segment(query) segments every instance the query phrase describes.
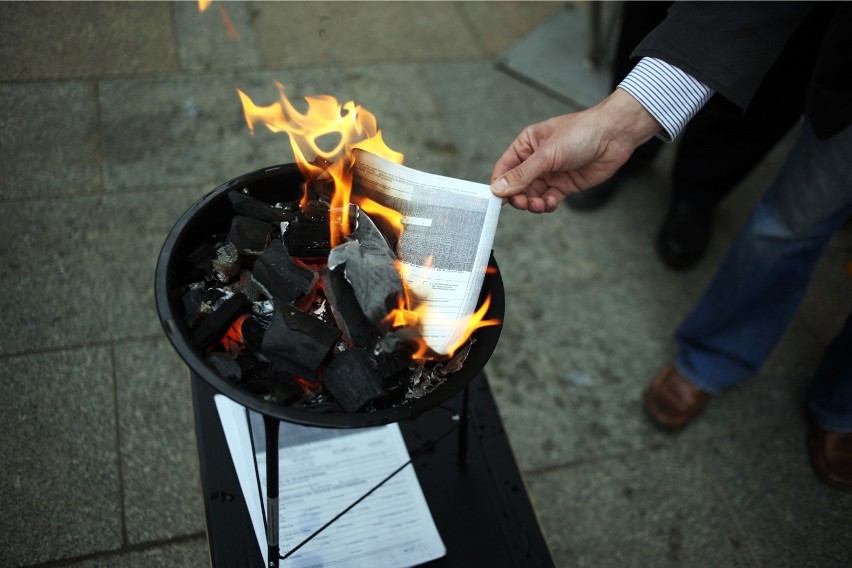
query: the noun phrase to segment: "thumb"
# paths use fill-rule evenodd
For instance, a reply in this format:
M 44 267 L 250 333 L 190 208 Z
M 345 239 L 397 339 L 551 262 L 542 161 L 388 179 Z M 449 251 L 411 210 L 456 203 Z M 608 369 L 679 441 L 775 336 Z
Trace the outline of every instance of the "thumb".
M 529 158 L 514 168 L 506 172 L 501 176 L 493 181 L 490 186 L 493 193 L 499 197 L 509 197 L 521 193 L 537 178 L 545 172 L 540 165 L 535 151 Z

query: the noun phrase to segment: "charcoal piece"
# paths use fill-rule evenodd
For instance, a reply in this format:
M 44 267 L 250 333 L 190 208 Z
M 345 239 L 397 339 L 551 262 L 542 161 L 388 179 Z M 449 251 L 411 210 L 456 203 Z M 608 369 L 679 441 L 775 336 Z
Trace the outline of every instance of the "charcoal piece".
M 329 204 L 327 201 L 314 199 L 309 201 L 303 205 L 301 212 L 302 216 L 305 220 L 319 224 L 327 225 L 329 217 Z
M 207 302 L 207 294 L 203 283 L 195 283 L 190 285 L 186 293 L 183 294 L 182 300 L 185 316 L 185 322 L 188 328 L 192 329 L 202 318 L 208 314 L 210 310 L 210 306 Z
M 220 353 L 212 353 L 207 355 L 206 359 L 221 377 L 234 381 L 239 381 L 242 377 L 242 369 L 240 365 L 230 354 Z
M 329 228 L 328 223 L 319 223 L 300 222 L 289 224 L 282 234 L 282 241 L 293 256 L 304 258 L 311 257 L 323 257 L 328 255 L 331 248 Z
M 263 349 L 265 353 L 285 358 L 312 371 L 316 371 L 334 346 L 341 334 L 339 330 L 285 303 L 275 300 L 272 322 L 263 337 Z
M 239 278 L 224 288 L 231 293 L 242 293 L 253 302 L 260 300 L 261 290 L 254 280 L 251 272 L 247 270 L 241 270 L 239 273 Z
M 302 395 L 303 390 L 292 374 L 285 372 L 276 371 L 268 368 L 256 373 L 255 377 L 243 383 L 247 389 L 256 394 L 267 395 L 271 394 L 277 403 L 284 404 L 291 404 L 297 401 Z
M 272 224 L 250 217 L 239 215 L 235 215 L 232 220 L 232 223 L 226 240 L 235 245 L 240 254 L 245 255 L 260 255 L 266 248 L 270 240 L 272 229 Z
M 269 370 L 274 373 L 290 375 L 310 380 L 315 380 L 318 376 L 317 370 L 309 369 L 287 358 L 277 358 L 270 363 Z
M 243 321 L 241 328 L 243 339 L 247 347 L 259 355 L 261 354 L 263 338 L 268 325 L 255 315 L 251 315 Z
M 381 376 L 386 379 L 398 373 L 409 366 L 412 360 L 410 351 L 397 350 L 391 353 L 381 352 L 370 358 Z
M 229 282 L 240 273 L 240 262 L 239 253 L 236 246 L 231 241 L 216 246 L 214 256 L 211 260 L 212 277 L 223 284 Z
M 209 274 L 212 270 L 211 261 L 216 255 L 215 251 L 218 243 L 209 241 L 205 241 L 186 256 L 188 262 L 203 272 Z
M 298 213 L 300 209 L 300 200 L 290 200 L 292 201 L 278 202 L 272 207 L 286 214 L 294 213 Z
M 279 241 L 273 240 L 267 249 L 256 261 L 252 270 L 252 277 L 270 299 L 290 303 L 308 295 L 313 289 L 318 279 L 318 275 L 315 271 L 297 264 L 293 261 L 287 248 Z
M 294 221 L 297 216 L 293 213 L 287 213 L 268 204 L 262 201 L 237 191 L 233 191 L 228 194 L 228 199 L 231 201 L 235 215 L 251 217 L 263 221 L 276 224 L 282 222 Z
M 283 404 L 291 404 L 299 399 L 302 394 L 302 389 L 298 383 L 292 378 L 282 378 L 272 382 L 271 389 L 270 389 L 273 396 L 278 403 Z
M 349 413 L 357 412 L 367 404 L 375 399 L 386 395 L 379 372 L 371 366 L 365 349 L 353 348 L 338 355 L 325 369 L 322 376 L 322 381 L 326 388 L 335 398 L 338 403 Z
M 335 270 L 342 266 L 346 280 L 350 283 L 360 306 L 368 320 L 376 325 L 387 316 L 391 309 L 397 305 L 397 300 L 403 292 L 402 282 L 394 263 L 396 258 L 389 248 L 387 242 L 369 218 L 359 210 L 357 217 L 357 227 L 348 241 L 334 248 L 328 256 L 328 265 L 330 269 Z
M 243 294 L 235 294 L 222 303 L 219 307 L 203 320 L 200 323 L 193 333 L 193 342 L 202 351 L 214 346 L 225 334 L 236 319 L 242 315 L 248 313 L 251 308 L 251 302 Z
M 366 317 L 360 307 L 351 286 L 345 278 L 341 269 L 333 270 L 323 267 L 320 272 L 324 284 L 323 288 L 331 306 L 331 310 L 337 325 L 342 331 L 347 340 L 354 345 L 363 348 L 372 348 L 378 339 L 379 333 Z

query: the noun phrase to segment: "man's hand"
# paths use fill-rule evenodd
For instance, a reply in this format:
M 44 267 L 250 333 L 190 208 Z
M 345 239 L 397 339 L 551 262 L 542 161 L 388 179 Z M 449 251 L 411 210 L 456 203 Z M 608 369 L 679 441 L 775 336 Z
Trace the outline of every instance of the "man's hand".
M 622 89 L 616 89 L 612 94 L 597 105 L 585 111 L 556 117 L 527 127 L 503 154 L 494 167 L 491 186 L 494 195 L 508 199 L 513 207 L 537 213 L 554 211 L 567 194 L 595 186 L 612 176 L 627 160 L 635 149 L 659 131 L 660 125 L 636 99 Z

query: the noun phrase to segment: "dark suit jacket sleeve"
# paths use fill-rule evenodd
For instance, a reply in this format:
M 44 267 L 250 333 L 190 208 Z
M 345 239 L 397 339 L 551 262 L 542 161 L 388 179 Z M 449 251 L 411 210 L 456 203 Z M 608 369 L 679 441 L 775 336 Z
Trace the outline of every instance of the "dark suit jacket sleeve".
M 633 52 L 634 57 L 655 57 L 679 68 L 714 89 L 717 93 L 708 105 L 718 111 L 740 114 L 745 110 L 765 74 L 772 65 L 787 41 L 813 7 L 811 3 L 789 2 L 675 2 L 665 20 L 642 41 Z

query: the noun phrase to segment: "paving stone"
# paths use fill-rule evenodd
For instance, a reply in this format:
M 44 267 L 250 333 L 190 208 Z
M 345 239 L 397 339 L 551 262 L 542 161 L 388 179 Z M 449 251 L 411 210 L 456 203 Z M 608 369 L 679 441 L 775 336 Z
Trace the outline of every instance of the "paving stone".
M 260 57 L 256 48 L 254 30 L 250 20 L 250 4 L 242 2 L 216 2 L 200 14 L 197 2 L 174 2 L 177 43 L 181 67 L 183 71 L 204 72 L 214 70 L 233 70 L 259 67 Z
M 104 556 L 97 558 L 66 565 L 78 568 L 157 568 L 165 566 L 171 566 L 184 568 L 206 568 L 210 566 L 210 561 L 206 538 L 200 536 L 138 550 Z
M 168 3 L 125 2 L 4 2 L 0 4 L 0 35 L 5 39 L 0 46 L 0 58 L 4 63 L 0 72 L 0 81 L 14 81 L 40 79 L 66 79 L 125 76 L 139 74 L 173 73 L 178 67 L 177 51 L 174 42 L 174 28 L 171 7 Z
M 120 342 L 115 347 L 117 394 L 120 432 L 127 534 L 129 545 L 171 538 L 203 531 L 205 525 L 199 476 L 192 404 L 187 369 L 166 339 Z
M 252 19 L 256 28 L 257 40 L 265 66 L 289 68 L 357 63 L 402 62 L 471 58 L 483 55 L 482 50 L 472 38 L 459 14 L 457 6 L 451 3 L 407 2 L 288 2 L 284 3 L 254 3 Z
M 733 235 L 734 223 L 719 234 L 706 262 L 691 273 L 674 273 L 664 268 L 654 255 L 651 245 L 656 220 L 666 209 L 665 196 L 654 192 L 652 180 L 659 174 L 651 172 L 630 181 L 603 211 L 581 215 L 564 209 L 543 217 L 504 208 L 494 248 L 507 293 L 504 331 L 487 371 L 520 461 L 525 468 L 547 467 L 664 442 L 667 437 L 650 425 L 642 410 L 641 395 L 654 374 L 677 354 L 672 334 L 702 293 Z M 684 435 L 697 438 L 771 419 L 796 418 L 802 411 L 804 389 L 822 348 L 807 326 L 797 320 L 758 376 L 718 398 Z M 742 219 L 748 210 L 734 212 Z M 747 199 L 748 187 L 739 199 Z
M 846 567 L 852 555 L 852 540 L 845 537 L 852 533 L 852 493 L 836 489 L 820 482 L 812 471 L 807 454 L 807 425 L 803 419 L 767 428 L 733 434 L 729 437 L 712 440 L 702 451 L 709 475 L 719 483 L 725 500 L 730 503 L 736 522 L 746 536 L 751 552 L 762 566 Z
M 375 115 L 385 143 L 392 149 L 405 154 L 405 165 L 419 170 L 440 175 L 447 175 L 456 159 L 458 150 L 453 141 L 445 116 L 436 105 L 431 93 L 433 88 L 421 65 L 413 64 L 377 64 L 368 66 L 356 65 L 346 68 L 343 75 L 348 90 L 357 103 Z
M 3 566 L 33 564 L 119 548 L 122 544 L 121 496 L 118 467 L 113 378 L 109 349 L 102 347 L 90 348 L 4 358 L 0 367 L 0 427 L 5 434 L 0 484 L 4 502 L 0 531 L 0 547 Z
M 0 353 L 6 354 L 27 351 L 36 346 L 40 349 L 74 346 L 123 338 L 158 335 L 163 332 L 155 311 L 153 284 L 156 262 L 166 236 L 186 208 L 210 188 L 129 193 L 45 201 L 34 200 L 7 204 L 5 210 L 7 221 L 0 226 L 0 236 L 5 244 L 4 270 L 0 278 L 4 292 L 0 297 L 0 309 L 4 315 L 0 337 Z
M 3 137 L 3 144 L 0 148 L 0 176 L 4 181 L 1 192 L 3 200 L 97 193 L 101 190 L 101 166 L 95 84 L 88 82 L 52 82 L 44 83 L 0 84 L 0 131 Z
M 487 2 L 461 2 L 458 9 L 465 15 L 465 20 L 472 30 L 472 34 L 484 48 L 485 55 L 495 57 L 511 47 L 537 27 L 565 9 L 565 3 L 554 2 L 521 1 Z
M 516 136 L 528 125 L 571 110 L 565 105 L 542 93 L 507 76 L 495 68 L 490 60 L 471 61 L 434 64 L 425 64 L 423 68 L 440 113 L 451 127 L 450 136 L 443 144 L 452 144 L 465 160 L 479 159 L 491 162 L 492 167 Z
M 241 84 L 236 80 L 219 76 L 178 77 L 105 81 L 100 86 L 101 123 L 104 154 L 104 184 L 107 191 L 154 186 L 171 187 L 182 184 L 201 183 L 214 187 L 241 174 L 276 163 L 275 146 L 258 143 L 262 136 L 252 137 L 248 130 L 236 90 Z
M 529 476 L 528 481 L 557 566 L 753 566 L 757 564 L 745 551 L 745 537 L 720 493 L 721 489 L 717 483 L 708 482 L 710 465 L 687 443 L 668 448 L 623 455 Z
M 278 80 L 298 109 L 306 95 L 332 94 L 342 102 L 352 99 L 375 114 L 390 146 L 405 153 L 407 165 L 430 172 L 486 182 L 497 158 L 525 125 L 574 109 L 496 69 L 496 57 L 565 6 L 559 2 L 393 3 L 216 3 L 203 15 L 194 3 L 6 3 L 0 3 L 3 68 L 0 72 L 0 121 L 4 211 L 0 349 L 3 431 L 8 433 L 0 489 L 6 497 L 0 565 L 41 563 L 88 566 L 208 566 L 184 367 L 163 337 L 152 299 L 154 267 L 162 242 L 180 215 L 196 198 L 237 175 L 293 159 L 287 137 L 262 130 L 249 136 L 235 89 L 242 88 L 260 105 L 276 101 Z M 585 215 L 565 208 L 542 217 L 504 208 L 494 248 L 507 291 L 504 333 L 487 370 L 512 443 L 526 472 L 559 566 L 598 566 L 840 566 L 848 559 L 849 503 L 845 495 L 814 481 L 805 453 L 802 409 L 810 373 L 850 307 L 849 279 L 841 269 L 850 258 L 849 230 L 834 238 L 795 320 L 760 374 L 713 402 L 695 424 L 677 436 L 660 433 L 642 416 L 640 396 L 652 374 L 675 353 L 671 333 L 701 294 L 731 240 L 790 147 L 795 131 L 725 200 L 716 216 L 716 234 L 706 259 L 691 272 L 671 273 L 656 260 L 651 242 L 669 203 L 669 177 L 676 146 L 669 144 L 648 171 L 629 178 L 606 208 Z M 225 8 L 241 38 L 228 40 L 218 8 Z M 41 408 L 40 401 L 55 393 L 60 402 Z M 118 466 L 123 467 L 124 501 L 119 486 Z M 43 547 L 43 534 L 51 534 L 55 546 Z

